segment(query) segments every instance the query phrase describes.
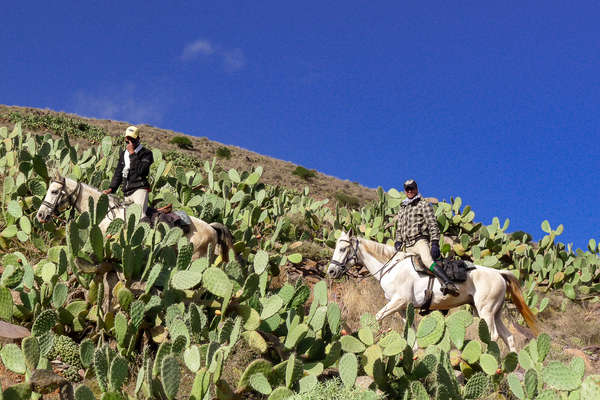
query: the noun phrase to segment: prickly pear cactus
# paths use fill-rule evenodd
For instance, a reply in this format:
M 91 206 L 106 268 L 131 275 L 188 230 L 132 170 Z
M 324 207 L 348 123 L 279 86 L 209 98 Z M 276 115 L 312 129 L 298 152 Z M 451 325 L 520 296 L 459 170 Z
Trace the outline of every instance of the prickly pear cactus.
M 444 334 L 445 323 L 444 316 L 438 311 L 434 311 L 421 320 L 417 328 L 416 337 L 418 345 L 423 348 L 438 343 Z

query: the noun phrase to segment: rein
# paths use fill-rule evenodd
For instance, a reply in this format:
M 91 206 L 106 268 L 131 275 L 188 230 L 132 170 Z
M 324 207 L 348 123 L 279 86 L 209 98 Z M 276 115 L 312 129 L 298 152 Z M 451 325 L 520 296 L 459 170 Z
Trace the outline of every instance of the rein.
M 348 240 L 342 240 L 348 242 L 351 250 L 353 250 L 353 253 L 350 257 L 350 252 L 347 252 L 344 260 L 340 262 L 333 259 L 329 262 L 339 267 L 344 269 L 344 274 L 349 274 L 349 270 L 346 264 L 351 260 L 358 261 L 358 253 L 359 241 L 357 237 L 352 237 Z M 359 277 L 359 282 L 369 277 L 374 277 L 380 281 L 384 275 L 391 271 L 397 263 L 392 264 L 386 271 L 385 269 L 388 265 L 398 253 L 397 249 L 392 256 L 387 260 L 381 268 L 374 273 L 370 273 L 360 278 Z M 382 272 L 379 278 L 375 276 L 381 272 Z M 353 240 L 355 245 L 353 246 Z

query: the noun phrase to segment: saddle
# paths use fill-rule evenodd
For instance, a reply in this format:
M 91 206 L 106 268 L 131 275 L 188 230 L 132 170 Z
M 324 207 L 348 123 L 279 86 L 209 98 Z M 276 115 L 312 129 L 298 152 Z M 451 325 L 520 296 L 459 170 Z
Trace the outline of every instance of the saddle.
M 442 268 L 450 280 L 455 283 L 460 283 L 467 280 L 467 272 L 476 268 L 472 264 L 468 265 L 464 260 L 442 259 L 439 263 Z M 430 270 L 426 268 L 420 271 L 415 268 L 415 261 L 422 266 L 424 265 L 418 256 L 412 256 L 413 267 L 418 274 L 422 275 L 426 275 L 429 277 L 428 286 L 425 292 L 425 297 L 423 305 L 420 308 L 420 315 L 424 316 L 431 313 L 430 307 L 433 294 L 433 283 L 436 277 Z M 444 315 L 449 311 L 447 310 L 441 310 Z
M 170 227 L 179 227 L 186 234 L 188 234 L 192 223 L 188 215 L 183 211 L 180 210 L 172 211 L 172 203 L 159 208 L 147 207 L 146 216 L 140 220 L 148 223 L 153 227 L 160 222 L 164 222 Z

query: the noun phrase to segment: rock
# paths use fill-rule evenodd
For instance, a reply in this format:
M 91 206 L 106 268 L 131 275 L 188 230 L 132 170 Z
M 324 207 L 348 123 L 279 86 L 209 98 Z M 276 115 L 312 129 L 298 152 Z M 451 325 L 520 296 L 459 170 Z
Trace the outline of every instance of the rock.
M 17 339 L 21 339 L 30 336 L 31 334 L 29 330 L 21 326 L 16 325 L 2 321 L 0 321 L 0 341 L 4 340 L 9 342 Z
M 58 388 L 69 384 L 69 382 L 63 377 L 56 374 L 52 371 L 47 370 L 43 369 L 37 369 L 39 370 L 34 370 L 30 378 L 31 385 L 34 391 L 41 394 L 47 394 L 52 392 Z

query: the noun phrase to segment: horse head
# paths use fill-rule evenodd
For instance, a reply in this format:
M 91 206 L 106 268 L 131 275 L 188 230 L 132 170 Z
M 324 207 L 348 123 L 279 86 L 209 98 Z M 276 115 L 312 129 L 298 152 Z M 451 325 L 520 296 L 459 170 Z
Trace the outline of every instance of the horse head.
M 80 185 L 71 193 L 67 193 L 66 179 L 62 176 L 56 175 L 50 182 L 47 192 L 37 213 L 36 216 L 39 222 L 44 223 L 53 215 L 56 215 L 60 213 L 65 204 L 69 206 L 73 205 L 75 198 L 72 197 L 79 189 Z
M 358 249 L 359 243 L 357 238 L 353 236 L 351 231 L 347 233 L 343 231 L 336 243 L 336 247 L 328 268 L 327 272 L 330 277 L 335 279 L 340 277 L 358 262 Z

